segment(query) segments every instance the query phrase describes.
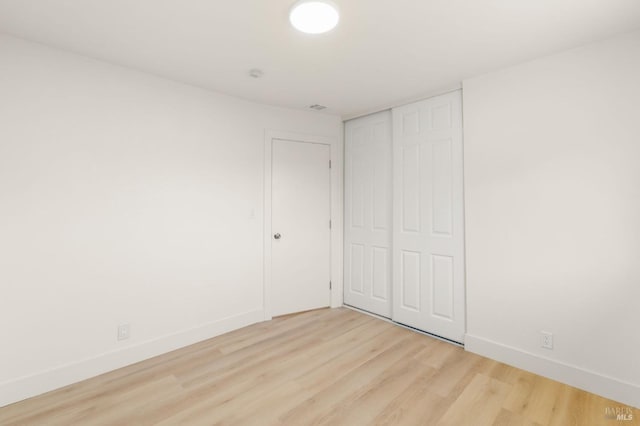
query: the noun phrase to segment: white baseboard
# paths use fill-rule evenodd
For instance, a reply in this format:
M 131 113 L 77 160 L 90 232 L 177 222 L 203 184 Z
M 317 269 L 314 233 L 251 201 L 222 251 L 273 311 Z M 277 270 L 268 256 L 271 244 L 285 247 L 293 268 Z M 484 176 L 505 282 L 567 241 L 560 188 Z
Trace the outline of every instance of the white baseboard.
M 504 363 L 575 387 L 633 407 L 640 408 L 640 386 L 555 360 L 547 358 L 476 336 L 467 334 L 465 338 L 465 349 L 469 351 Z
M 64 365 L 45 371 L 0 383 L 0 407 L 78 382 L 107 372 L 211 338 L 242 327 L 263 321 L 264 315 L 262 309 L 225 318 L 186 330 L 139 343 L 93 357 Z

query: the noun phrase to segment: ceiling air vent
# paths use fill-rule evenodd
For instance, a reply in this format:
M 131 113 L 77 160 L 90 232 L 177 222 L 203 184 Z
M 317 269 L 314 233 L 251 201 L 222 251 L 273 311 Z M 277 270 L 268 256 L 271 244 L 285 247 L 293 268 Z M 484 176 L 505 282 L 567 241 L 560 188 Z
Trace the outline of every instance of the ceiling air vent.
M 316 104 L 309 106 L 309 108 L 315 110 L 320 111 L 326 109 L 327 107 L 322 105 Z

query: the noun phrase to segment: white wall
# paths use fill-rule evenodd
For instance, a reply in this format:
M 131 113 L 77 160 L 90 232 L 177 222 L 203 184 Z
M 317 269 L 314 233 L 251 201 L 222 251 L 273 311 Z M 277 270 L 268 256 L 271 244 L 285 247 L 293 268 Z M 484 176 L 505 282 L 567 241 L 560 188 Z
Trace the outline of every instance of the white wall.
M 468 326 L 467 348 L 640 408 L 640 216 L 640 31 L 464 81 Z M 555 348 L 551 351 L 540 347 L 540 330 L 555 334 Z
M 339 117 L 311 112 L 288 110 L 251 103 L 7 37 L 0 36 L 0 362 L 0 406 L 10 402 L 263 319 L 263 157 L 265 128 L 331 137 L 342 144 L 342 125 Z M 131 323 L 131 339 L 117 343 L 115 330 L 120 322 Z M 341 295 L 341 271 L 334 272 L 335 293 Z M 340 260 L 342 241 L 338 239 L 334 244 Z M 336 228 L 341 233 L 341 217 Z M 341 144 L 336 148 L 341 158 Z

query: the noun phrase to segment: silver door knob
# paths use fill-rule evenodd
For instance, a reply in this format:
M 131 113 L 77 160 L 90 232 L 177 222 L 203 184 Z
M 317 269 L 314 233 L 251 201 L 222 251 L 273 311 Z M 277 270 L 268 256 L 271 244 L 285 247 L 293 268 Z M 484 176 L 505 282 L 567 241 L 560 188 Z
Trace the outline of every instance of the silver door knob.
M 281 234 L 280 233 L 276 233 L 275 235 L 274 233 L 274 239 L 279 239 L 281 238 Z

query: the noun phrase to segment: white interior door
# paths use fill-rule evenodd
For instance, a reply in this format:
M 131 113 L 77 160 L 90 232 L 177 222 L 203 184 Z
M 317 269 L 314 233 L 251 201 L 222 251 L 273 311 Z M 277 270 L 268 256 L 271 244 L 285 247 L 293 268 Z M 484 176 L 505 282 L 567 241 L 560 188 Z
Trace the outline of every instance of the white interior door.
M 392 213 L 391 178 L 392 157 L 391 110 L 348 121 L 345 125 L 345 252 L 344 300 L 346 304 L 386 317 L 391 317 L 391 267 Z
M 461 91 L 451 93 L 393 109 L 393 150 L 394 162 L 393 181 L 394 203 L 393 264 L 393 320 L 458 342 L 463 342 L 465 330 L 464 248 L 463 225 L 463 169 Z
M 271 311 L 274 316 L 329 306 L 330 300 L 330 145 L 286 140 L 272 139 L 272 208 Z

